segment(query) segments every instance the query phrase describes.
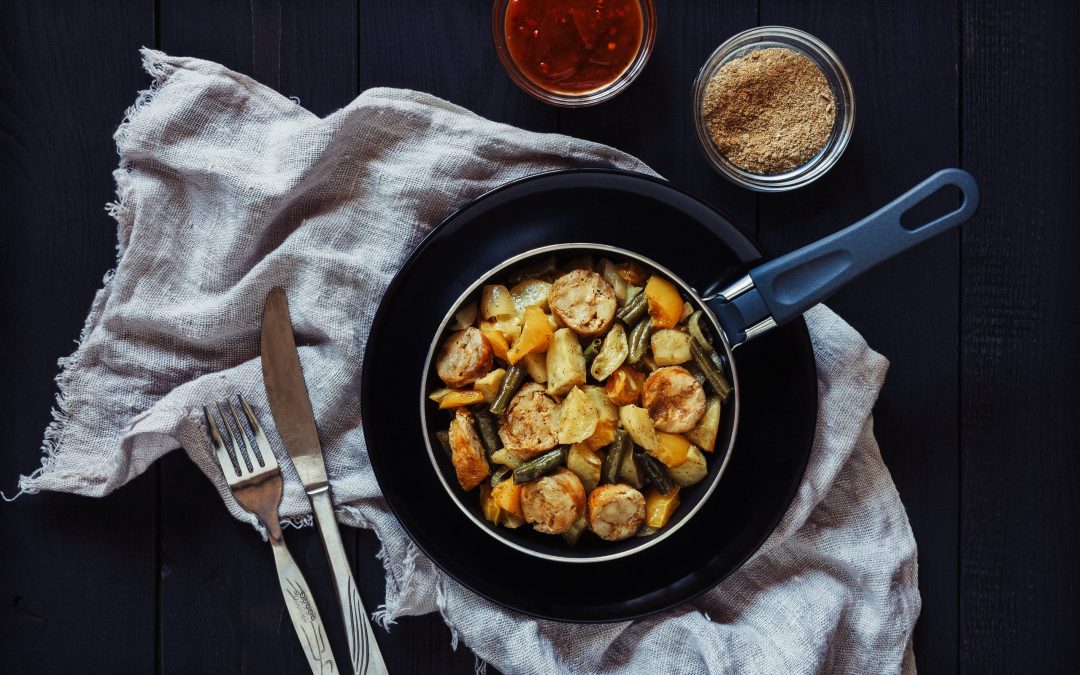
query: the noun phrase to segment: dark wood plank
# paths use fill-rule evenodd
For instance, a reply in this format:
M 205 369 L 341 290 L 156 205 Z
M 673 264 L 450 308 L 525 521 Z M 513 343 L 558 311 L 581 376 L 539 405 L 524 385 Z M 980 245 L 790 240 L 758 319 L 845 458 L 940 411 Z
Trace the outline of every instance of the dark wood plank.
M 380 86 L 412 88 L 441 97 L 491 119 L 542 132 L 555 131 L 556 111 L 532 98 L 514 85 L 502 69 L 496 53 L 490 29 L 491 2 L 460 2 L 435 5 L 425 0 L 398 0 L 392 3 L 363 2 L 360 7 L 358 72 L 360 90 Z
M 721 210 L 732 222 L 750 234 L 755 233 L 755 195 L 727 181 L 712 169 L 700 149 L 694 126 L 692 107 L 693 83 L 701 67 L 712 52 L 730 35 L 754 25 L 757 9 L 754 0 L 687 0 L 676 3 L 656 2 L 658 32 L 653 55 L 638 79 L 616 98 L 592 108 L 560 111 L 560 132 L 606 143 L 637 156 L 666 178 L 692 191 Z
M 957 14 L 955 5 L 926 0 L 898 3 L 874 0 L 840 6 L 785 0 L 762 0 L 761 23 L 787 25 L 805 30 L 827 42 L 841 58 L 854 82 L 857 115 L 852 143 L 836 167 L 816 184 L 790 193 L 760 198 L 760 236 L 769 253 L 779 254 L 853 223 L 937 169 L 958 164 Z M 958 443 L 959 239 L 955 232 L 933 241 L 886 264 L 828 303 L 865 336 L 869 344 L 893 363 L 874 413 L 876 437 L 906 506 L 918 545 L 923 610 L 915 632 L 915 653 L 920 672 L 954 671 L 957 666 L 957 581 L 959 453 Z
M 1080 655 L 1080 589 L 1075 580 L 1080 564 L 1080 544 L 1077 535 L 1080 463 L 1075 433 L 1080 384 L 1080 353 L 1077 349 L 1080 244 L 1078 178 L 1080 174 L 1080 94 L 1076 74 L 1080 61 L 1073 43 L 1080 26 L 1080 7 L 1075 3 L 1014 3 L 1006 7 L 964 0 L 963 5 L 963 162 L 981 182 L 982 207 L 974 222 L 963 232 L 962 455 L 961 665 L 964 672 L 1074 672 Z
M 205 478 L 181 455 L 167 459 L 162 466 L 162 584 L 161 588 L 162 670 L 175 673 L 232 671 L 299 672 L 308 669 L 282 601 L 269 547 L 249 527 L 232 519 Z M 295 3 L 272 0 L 257 2 L 182 2 L 162 0 L 159 44 L 165 52 L 214 60 L 257 79 L 289 96 L 295 96 L 311 111 L 324 115 L 347 104 L 356 94 L 356 6 L 349 1 Z M 346 642 L 321 543 L 315 531 L 286 530 L 286 541 L 312 587 L 340 662 L 346 664 Z M 366 597 L 382 587 L 382 577 L 358 580 Z M 344 527 L 342 533 L 347 550 L 355 554 L 357 532 Z
M 41 440 L 56 393 L 57 357 L 70 354 L 104 272 L 115 264 L 116 227 L 102 207 L 115 196 L 111 173 L 118 163 L 111 136 L 140 84 L 137 47 L 153 40 L 153 4 L 148 0 L 121 1 L 108 7 L 95 3 L 10 1 L 0 5 L 0 204 L 3 222 L 0 232 L 0 310 L 6 319 L 0 368 L 8 385 L 0 389 L 0 413 L 6 449 L 0 456 L 0 489 L 11 496 L 17 475 L 31 472 L 39 465 Z M 151 472 L 118 493 L 99 500 L 55 494 L 28 495 L 0 507 L 0 672 L 149 672 L 154 666 L 155 622 L 155 476 Z

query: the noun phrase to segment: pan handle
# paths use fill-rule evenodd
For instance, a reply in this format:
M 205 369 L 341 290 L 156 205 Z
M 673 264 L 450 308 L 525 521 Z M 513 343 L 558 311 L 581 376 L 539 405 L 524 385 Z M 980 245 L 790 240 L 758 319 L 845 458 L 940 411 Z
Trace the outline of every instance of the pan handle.
M 825 300 L 859 276 L 887 260 L 916 245 L 952 229 L 972 216 L 979 202 L 979 191 L 974 179 L 967 171 L 952 168 L 939 171 L 879 210 L 843 230 L 754 268 L 744 277 L 718 295 L 711 303 L 733 344 L 738 344 L 770 329 L 796 319 L 813 306 Z M 962 201 L 959 207 L 927 223 L 908 229 L 901 222 L 901 217 L 908 211 L 946 186 L 955 186 L 961 192 Z

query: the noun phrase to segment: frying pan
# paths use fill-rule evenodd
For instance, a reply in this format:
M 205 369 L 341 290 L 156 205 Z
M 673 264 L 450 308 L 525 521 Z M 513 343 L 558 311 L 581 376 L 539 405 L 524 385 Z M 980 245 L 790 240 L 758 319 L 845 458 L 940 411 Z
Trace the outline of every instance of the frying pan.
M 776 327 L 792 321 L 875 266 L 970 219 L 978 204 L 978 189 L 973 177 L 960 169 L 947 169 L 937 172 L 873 214 L 832 235 L 756 267 L 719 292 L 703 296 L 671 271 L 639 252 L 597 243 L 568 243 L 535 248 L 504 261 L 476 279 L 446 313 L 428 349 L 419 394 L 420 416 L 428 456 L 442 485 L 460 510 L 478 527 L 504 545 L 531 556 L 564 563 L 597 563 L 626 557 L 656 545 L 675 533 L 699 511 L 718 485 L 731 456 L 738 428 L 741 387 L 732 350 Z M 554 254 L 563 261 L 586 254 L 638 263 L 677 284 L 684 296 L 707 319 L 733 391 L 725 406 L 715 451 L 709 461 L 709 473 L 704 480 L 681 493 L 682 503 L 666 527 L 653 536 L 579 547 L 568 547 L 561 538 L 537 533 L 526 527 L 513 530 L 494 526 L 484 519 L 475 493 L 465 493 L 458 484 L 451 464 L 434 439 L 435 431 L 445 426 L 445 420 L 426 395 L 439 384 L 432 365 L 437 351 L 447 337 L 454 315 L 463 304 L 475 301 L 483 284 L 498 282 L 513 272 Z M 960 190 L 960 206 L 925 223 L 908 226 L 901 221 L 904 215 L 939 191 L 950 186 Z

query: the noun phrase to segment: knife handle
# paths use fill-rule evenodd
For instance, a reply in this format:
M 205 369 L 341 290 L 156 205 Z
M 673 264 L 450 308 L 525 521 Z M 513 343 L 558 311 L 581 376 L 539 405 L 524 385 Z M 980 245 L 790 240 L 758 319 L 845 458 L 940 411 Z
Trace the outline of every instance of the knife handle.
M 339 673 L 329 645 L 329 641 L 309 586 L 280 536 L 270 537 L 280 584 L 288 612 L 312 671 L 313 675 L 330 675 Z
M 328 487 L 323 487 L 308 493 L 313 508 L 314 514 L 330 565 L 333 581 L 341 609 L 349 645 L 349 653 L 355 675 L 387 675 L 388 671 L 377 644 L 372 627 L 358 592 L 339 532 Z

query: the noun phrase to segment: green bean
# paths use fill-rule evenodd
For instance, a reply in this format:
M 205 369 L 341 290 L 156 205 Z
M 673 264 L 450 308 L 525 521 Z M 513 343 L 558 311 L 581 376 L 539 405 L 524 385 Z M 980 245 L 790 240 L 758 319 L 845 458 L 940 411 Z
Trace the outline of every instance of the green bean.
M 637 295 L 616 313 L 616 317 L 628 325 L 632 324 L 635 321 L 647 310 L 648 306 L 647 300 L 643 292 Z
M 435 433 L 438 442 L 448 457 L 452 457 L 452 450 L 449 439 L 449 432 L 446 430 L 440 430 Z
M 652 322 L 651 317 L 646 317 L 639 322 L 632 330 L 628 338 L 629 346 L 629 353 L 627 358 L 627 362 L 633 364 L 638 362 L 645 354 L 649 345 L 649 340 L 652 327 Z
M 586 370 L 590 367 L 593 361 L 599 353 L 603 343 L 603 338 L 597 337 L 588 345 L 584 352 L 584 356 L 586 364 Z
M 487 457 L 490 460 L 492 454 L 501 448 L 501 443 L 497 432 L 498 424 L 493 415 L 486 411 L 478 411 L 475 415 L 480 438 L 485 449 Z
M 634 456 L 640 466 L 651 484 L 656 487 L 659 492 L 665 495 L 670 493 L 675 489 L 676 485 L 661 462 L 641 449 L 635 449 Z
M 492 414 L 496 415 L 500 415 L 505 411 L 514 395 L 523 382 L 526 375 L 525 368 L 516 364 L 511 366 L 504 378 L 496 395 L 489 409 Z
M 535 479 L 555 469 L 565 463 L 566 454 L 563 448 L 556 448 L 522 464 L 517 468 L 513 470 L 513 479 L 515 484 L 521 484 Z
M 722 370 L 702 349 L 695 341 L 691 341 L 690 348 L 693 361 L 700 369 L 713 389 L 720 398 L 722 403 L 726 401 L 732 390 L 731 386 Z
M 493 488 L 503 481 L 510 477 L 512 470 L 506 466 L 502 466 L 501 468 L 493 472 L 490 479 L 490 484 Z
M 613 484 L 618 482 L 619 472 L 624 459 L 628 454 L 633 452 L 633 443 L 627 431 L 618 428 L 614 441 L 607 446 L 606 455 L 601 468 L 601 482 Z

